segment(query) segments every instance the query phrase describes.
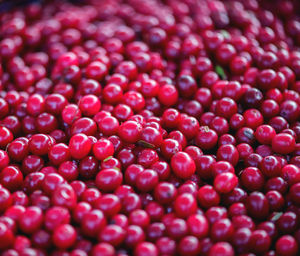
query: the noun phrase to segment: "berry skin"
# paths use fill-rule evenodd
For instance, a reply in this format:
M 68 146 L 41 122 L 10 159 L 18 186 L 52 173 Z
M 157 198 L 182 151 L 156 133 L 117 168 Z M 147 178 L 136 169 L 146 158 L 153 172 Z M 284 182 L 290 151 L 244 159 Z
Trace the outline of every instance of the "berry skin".
M 118 134 L 122 140 L 128 143 L 133 143 L 137 142 L 140 138 L 142 131 L 142 125 L 134 121 L 126 121 L 120 125 L 118 132 Z
M 113 156 L 114 152 L 114 147 L 112 143 L 112 142 L 107 139 L 99 139 L 93 146 L 93 152 L 95 156 L 98 160 L 104 160 L 108 157 Z
M 158 94 L 158 98 L 161 103 L 166 106 L 169 107 L 173 106 L 176 103 L 178 99 L 178 92 L 174 85 L 163 85 L 160 89 Z
M 100 110 L 101 106 L 100 100 L 94 95 L 84 95 L 80 100 L 79 104 L 79 108 L 84 116 L 94 116 Z
M 177 197 L 174 203 L 174 207 L 176 215 L 183 218 L 187 217 L 192 214 L 196 213 L 197 209 L 197 204 L 196 200 L 193 196 L 192 194 L 187 193 L 183 193 Z
M 175 175 L 179 177 L 179 178 L 186 179 L 190 177 L 195 173 L 196 167 L 194 160 L 186 153 L 184 152 L 178 152 L 172 157 L 171 162 L 171 166 Z
M 275 246 L 276 248 L 276 253 L 281 256 L 282 255 L 290 255 L 292 256 L 297 254 L 298 250 L 298 246 L 297 242 L 294 237 L 293 237 L 289 235 L 284 235 L 278 239 Z
M 90 140 L 87 135 L 80 133 L 72 136 L 69 143 L 69 149 L 71 157 L 75 159 L 81 159 L 87 156 L 89 153 L 92 147 L 92 144 Z
M 261 125 L 256 129 L 255 133 L 255 137 L 258 141 L 258 142 L 262 144 L 266 144 L 270 145 L 272 142 L 272 140 L 276 134 L 275 129 L 272 127 L 268 125 Z
M 285 133 L 281 133 L 276 135 L 275 135 L 272 140 L 272 150 L 277 153 L 282 154 L 288 154 L 293 152 L 295 148 L 295 138 L 290 135 L 290 134 Z
M 70 225 L 68 224 L 64 224 L 59 226 L 54 230 L 52 237 L 52 238 L 54 245 L 60 249 L 67 249 L 69 248 L 75 243 L 76 239 L 76 232 L 74 228 Z
M 198 200 L 201 206 L 205 208 L 210 208 L 210 207 L 218 205 L 220 201 L 220 197 L 218 193 L 215 191 L 213 187 L 209 185 L 204 185 L 206 186 L 201 187 L 198 192 Z
M 23 183 L 23 175 L 22 173 L 17 166 L 7 166 L 1 171 L 0 176 L 0 184 L 4 187 L 8 189 L 10 191 L 15 191 L 21 188 L 21 187 Z
M 235 174 L 228 172 L 226 173 L 221 173 L 216 176 L 214 180 L 214 187 L 218 193 L 228 193 L 232 191 L 237 185 L 238 183 L 238 179 Z
M 192 1 L 128 1 L 108 0 L 83 2 L 80 6 L 70 1 L 66 4 L 60 4 L 56 1 L 31 1 L 23 6 L 5 9 L 0 21 L 0 254 L 4 256 L 118 256 L 199 255 L 208 256 L 259 255 L 268 256 L 299 255 L 300 237 L 299 221 L 300 207 L 300 32 L 299 0 L 274 1 L 273 5 L 266 0 L 222 1 L 200 0 L 203 9 Z
M 0 223 L 0 237 L 2 242 L 0 246 L 0 249 L 3 250 L 11 248 L 13 244 L 14 240 L 14 236 L 12 230 L 10 230 L 8 226 L 7 227 L 4 223 Z
M 5 127 L 3 126 L 1 126 L 0 129 L 0 146 L 1 148 L 5 148 L 13 139 L 13 135 L 11 131 Z
M 211 256 L 232 256 L 234 255 L 234 251 L 232 247 L 229 243 L 225 242 L 219 242 L 215 244 L 210 248 L 209 253 L 208 255 Z
M 217 143 L 218 139 L 218 135 L 217 134 L 214 130 L 210 129 L 207 127 L 201 127 L 200 130 L 197 135 L 196 139 L 196 143 L 201 149 L 205 149 L 208 150 L 214 148 L 214 147 Z
M 195 215 L 190 215 L 188 219 L 187 220 L 187 224 L 192 235 L 193 235 L 200 239 L 206 237 L 209 231 L 209 224 L 206 218 L 202 215 L 198 214 L 193 214 Z
M 97 174 L 95 182 L 96 182 L 96 186 L 102 191 L 108 192 L 113 191 L 114 191 L 121 185 L 123 178 L 122 174 L 119 170 L 113 169 L 105 169 L 103 170 L 102 170 Z
M 26 209 L 24 213 L 21 217 L 19 221 L 20 228 L 23 232 L 27 234 L 31 234 L 37 231 L 41 228 L 43 221 L 43 214 L 41 209 L 35 206 L 31 206 Z
M 7 153 L 8 152 L 2 151 L 4 150 L 0 150 L 0 170 L 1 170 L 9 164 L 10 159 Z

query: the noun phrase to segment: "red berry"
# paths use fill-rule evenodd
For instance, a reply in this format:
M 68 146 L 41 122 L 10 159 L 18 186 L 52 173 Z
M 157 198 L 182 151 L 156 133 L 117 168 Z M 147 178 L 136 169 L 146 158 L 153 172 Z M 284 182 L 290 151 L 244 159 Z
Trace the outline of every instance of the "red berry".
M 184 152 L 178 152 L 172 157 L 171 161 L 171 165 L 174 172 L 176 176 L 177 176 L 180 178 L 186 179 L 190 177 L 195 173 L 196 167 L 194 160 L 186 153 Z

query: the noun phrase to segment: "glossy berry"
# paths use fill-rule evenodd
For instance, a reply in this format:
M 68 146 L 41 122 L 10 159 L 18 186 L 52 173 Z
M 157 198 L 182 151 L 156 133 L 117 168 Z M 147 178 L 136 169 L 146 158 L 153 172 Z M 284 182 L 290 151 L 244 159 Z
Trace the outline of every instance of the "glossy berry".
M 186 179 L 192 176 L 194 173 L 196 169 L 195 163 L 194 161 L 187 153 L 183 152 L 178 152 L 172 157 L 171 161 L 171 165 L 175 175 L 181 178 Z
M 71 157 L 75 159 L 81 159 L 88 155 L 92 147 L 92 144 L 90 140 L 85 134 L 80 133 L 71 137 L 69 144 L 69 148 Z

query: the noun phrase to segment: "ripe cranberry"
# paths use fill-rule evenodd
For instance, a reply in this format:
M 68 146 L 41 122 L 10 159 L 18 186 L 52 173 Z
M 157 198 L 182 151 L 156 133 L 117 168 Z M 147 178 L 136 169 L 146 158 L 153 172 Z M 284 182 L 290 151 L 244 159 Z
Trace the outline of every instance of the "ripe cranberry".
M 231 163 L 234 167 L 236 165 L 239 159 L 239 155 L 238 151 L 235 147 L 235 146 L 228 144 L 227 144 L 219 147 L 217 151 L 217 160 L 222 161 L 227 161 Z
M 152 149 L 143 149 L 138 156 L 137 162 L 144 167 L 147 168 L 154 164 L 155 163 L 159 160 L 159 157 L 156 151 Z
M 52 231 L 57 227 L 62 224 L 68 224 L 70 221 L 70 215 L 66 208 L 55 206 L 56 207 L 52 207 L 46 211 L 44 222 L 45 220 L 45 226 L 47 230 Z
M 72 209 L 76 206 L 77 198 L 77 197 L 73 189 L 70 185 L 64 184 L 60 184 L 55 190 L 52 196 L 52 204 L 58 206 L 62 206 Z
M 210 149 L 214 148 L 214 147 L 217 143 L 218 137 L 217 133 L 212 129 L 207 128 L 209 127 L 203 126 L 205 127 L 201 127 L 200 130 L 197 135 L 196 139 L 196 143 L 200 148 L 207 149 L 207 150 Z
M 95 209 L 91 211 L 90 211 L 83 215 L 81 223 L 81 228 L 83 233 L 88 236 L 91 237 L 92 237 L 98 234 L 101 229 L 106 225 L 106 220 L 101 210 L 97 210 Z
M 271 240 L 269 236 L 266 231 L 262 230 L 256 230 L 252 232 L 250 239 L 250 245 L 254 253 L 264 253 L 268 251 L 271 244 Z
M 91 253 L 93 256 L 102 255 L 106 255 L 111 256 L 115 255 L 116 252 L 115 251 L 114 247 L 108 243 L 106 243 L 102 242 L 104 243 L 99 243 L 94 246 L 91 252 Z
M 1 126 L 0 129 L 0 146 L 1 148 L 5 148 L 9 143 L 13 141 L 13 135 L 11 131 L 5 127 L 3 126 Z
M 126 232 L 119 226 L 114 224 L 110 224 L 112 225 L 108 225 L 103 228 L 98 237 L 98 241 L 99 240 L 102 242 L 108 242 L 112 245 L 115 246 L 119 246 L 125 239 Z
M 280 175 L 281 171 L 281 164 L 277 158 L 273 156 L 267 156 L 265 157 L 264 157 L 259 166 L 260 166 L 260 169 L 265 176 L 270 177 L 275 177 Z
M 214 186 L 215 190 L 219 193 L 228 193 L 232 191 L 236 186 L 238 182 L 238 178 L 233 174 L 229 172 L 225 172 L 227 173 L 221 173 L 216 176 L 214 180 Z
M 273 137 L 272 142 L 272 150 L 273 150 L 277 153 L 284 154 L 288 154 L 294 151 L 295 147 L 295 138 L 289 134 L 285 133 L 280 133 Z
M 242 183 L 247 189 L 252 191 L 259 190 L 263 187 L 265 180 L 264 182 L 264 178 L 261 172 L 258 168 L 254 167 L 246 167 L 248 168 L 244 169 L 241 175 L 241 181 Z
M 71 225 L 67 224 L 65 224 L 58 226 L 54 231 L 52 237 L 53 242 L 55 246 L 61 249 L 65 249 L 69 248 L 75 243 L 76 239 L 76 231 Z
M 103 139 L 105 138 L 98 140 L 93 146 L 93 152 L 95 156 L 98 160 L 103 160 L 107 158 L 108 157 L 112 156 L 114 153 L 114 148 L 112 142 L 107 139 Z
M 187 193 L 183 193 L 177 197 L 174 203 L 174 207 L 176 215 L 180 217 L 186 217 L 190 215 L 195 213 L 197 209 L 197 205 L 196 200 L 191 194 Z
M 3 250 L 11 248 L 14 242 L 14 236 L 12 230 L 7 226 L 3 223 L 0 223 L 0 237 L 2 242 L 3 240 L 3 243 L 1 243 L 0 249 Z
M 247 212 L 254 218 L 259 219 L 263 219 L 268 215 L 269 211 L 269 204 L 265 196 L 260 192 L 252 192 L 247 199 L 247 205 L 246 203 L 247 208 Z
M 294 232 L 297 226 L 298 220 L 298 219 L 297 215 L 293 212 L 291 212 L 287 211 L 279 217 L 278 221 L 276 223 L 277 228 L 283 233 L 285 233 Z
M 124 142 L 132 143 L 137 142 L 140 138 L 142 130 L 142 126 L 138 123 L 134 121 L 126 121 L 119 127 L 118 134 L 122 140 L 126 141 Z
M 21 217 L 19 221 L 20 228 L 24 233 L 31 234 L 35 232 L 41 228 L 43 221 L 43 214 L 41 209 L 35 206 L 31 206 L 26 209 L 24 213 Z
M 203 215 L 197 214 L 193 214 L 195 215 L 190 215 L 188 219 L 187 220 L 187 224 L 191 233 L 191 234 L 200 239 L 201 238 L 205 238 L 203 237 L 207 236 L 209 229 L 209 225 L 207 220 Z
M 300 176 L 300 170 L 297 166 L 290 164 L 286 165 L 281 169 L 281 177 L 290 185 L 294 184 L 299 182 Z
M 158 256 L 158 250 L 156 246 L 152 243 L 148 242 L 140 242 L 136 247 L 134 251 L 134 255 L 139 256 L 149 255 Z
M 96 186 L 103 191 L 107 192 L 112 191 L 113 191 L 119 187 L 121 185 L 123 177 L 121 172 L 119 170 L 113 169 L 104 169 L 97 174 L 96 179 Z
M 167 229 L 167 232 L 170 237 L 174 239 L 179 239 L 183 237 L 187 234 L 188 230 L 188 228 L 186 224 L 185 220 L 184 220 L 180 218 L 175 218 L 173 219 L 172 219 L 169 225 L 166 225 Z
M 0 182 L 2 185 L 2 186 L 6 188 L 10 191 L 15 191 L 21 188 L 23 181 L 23 175 L 22 173 L 17 166 L 7 166 L 1 171 L 0 176 Z
M 215 191 L 213 187 L 209 185 L 204 185 L 206 186 L 201 187 L 198 192 L 198 199 L 201 206 L 207 208 L 218 205 L 220 201 L 220 197 L 218 193 Z
M 276 241 L 276 253 L 279 255 L 287 255 L 285 254 L 292 255 L 296 255 L 298 250 L 298 245 L 294 237 L 293 237 L 289 235 L 285 235 L 281 237 Z
M 221 255 L 232 256 L 234 255 L 234 251 L 231 245 L 227 242 L 217 242 L 210 248 L 209 253 L 208 255 L 211 256 L 215 255 L 217 256 Z
M 183 152 L 178 152 L 172 157 L 171 161 L 171 165 L 173 170 L 177 176 L 181 178 L 186 179 L 192 176 L 194 173 L 196 169 L 196 166 L 194 161 L 187 153 Z
M 68 146 L 63 143 L 59 143 L 52 146 L 48 153 L 49 160 L 55 165 L 58 165 L 70 159 L 70 151 Z
M 176 88 L 172 85 L 167 84 L 160 87 L 160 89 L 158 94 L 158 98 L 160 102 L 160 103 L 168 107 L 172 106 L 173 105 L 177 102 L 178 98 L 178 92 Z

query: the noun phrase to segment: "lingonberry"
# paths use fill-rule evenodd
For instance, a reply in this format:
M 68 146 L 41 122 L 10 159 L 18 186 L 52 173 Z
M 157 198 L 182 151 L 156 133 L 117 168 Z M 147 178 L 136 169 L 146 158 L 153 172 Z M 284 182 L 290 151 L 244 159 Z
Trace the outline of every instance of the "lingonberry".
M 220 2 L 203 0 L 203 8 L 197 8 L 191 1 L 155 3 L 130 1 L 121 5 L 114 0 L 105 3 L 76 4 L 36 3 L 7 10 L 1 17 L 0 68 L 0 199 L 0 229 L 1 251 L 3 255 L 44 255 L 48 254 L 79 256 L 118 255 L 212 255 L 297 255 L 300 238 L 298 230 L 300 167 L 299 91 L 300 57 L 297 47 L 299 43 L 298 5 L 293 1 L 278 1 L 273 5 L 253 0 Z

